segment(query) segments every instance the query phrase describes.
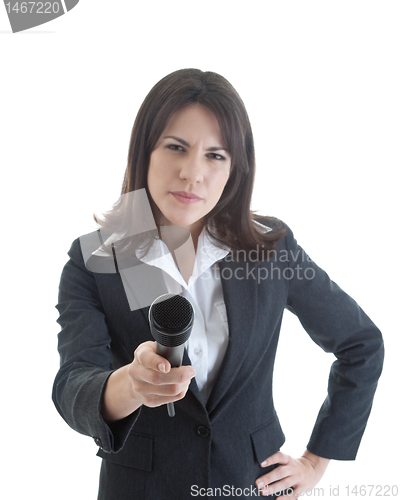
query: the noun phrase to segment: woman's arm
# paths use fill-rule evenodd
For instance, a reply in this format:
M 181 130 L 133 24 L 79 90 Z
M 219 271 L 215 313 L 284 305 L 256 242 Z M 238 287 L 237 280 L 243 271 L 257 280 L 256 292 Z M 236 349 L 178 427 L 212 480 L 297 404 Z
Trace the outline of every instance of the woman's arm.
M 60 355 L 60 367 L 53 385 L 53 401 L 60 414 L 74 430 L 93 437 L 97 445 L 107 452 L 115 452 L 121 449 L 139 413 L 141 405 L 156 406 L 181 399 L 185 394 L 195 370 L 188 366 L 170 369 L 169 363 L 163 358 L 155 354 L 155 342 L 144 342 L 136 350 L 133 362 L 117 370 L 113 369 L 111 345 L 112 341 L 109 332 L 94 274 L 86 268 L 82 255 L 80 243 L 78 239 L 73 242 L 69 253 L 70 259 L 65 266 L 61 275 L 57 308 L 60 314 L 58 321 L 61 327 L 58 339 L 58 348 Z M 160 371 L 159 365 L 164 367 L 165 371 Z
M 296 242 L 290 229 L 287 228 L 286 247 L 289 257 L 287 308 L 297 316 L 306 331 L 316 344 L 326 352 L 333 353 L 336 358 L 331 367 L 328 383 L 328 394 L 320 409 L 307 449 L 315 455 L 340 460 L 354 460 L 369 417 L 377 384 L 382 370 L 384 355 L 384 346 L 381 332 L 355 301 L 330 279 L 327 273 L 317 266 Z
M 319 412 L 307 450 L 298 460 L 278 451 L 261 464 L 262 467 L 280 464 L 275 469 L 257 479 L 256 483 L 259 487 L 263 484 L 268 495 L 291 488 L 294 489 L 281 499 L 295 498 L 310 491 L 319 481 L 327 468 L 330 459 L 351 460 L 355 458 L 370 412 L 378 380 L 382 370 L 384 350 L 381 332 L 352 298 L 330 279 L 328 275 L 313 262 L 296 242 L 290 229 L 286 226 L 287 234 L 283 251 L 288 263 L 288 269 L 286 273 L 288 284 L 287 308 L 296 315 L 311 338 L 327 352 L 335 353 L 336 359 L 331 368 L 328 384 L 328 395 Z
M 61 328 L 58 337 L 58 349 L 60 356 L 60 367 L 54 381 L 52 398 L 57 410 L 67 423 L 77 432 L 93 437 L 98 445 L 110 452 L 122 445 L 116 443 L 113 434 L 102 418 L 100 411 L 102 395 L 108 378 L 113 371 L 112 362 L 112 353 L 109 347 L 111 340 L 94 276 L 85 266 L 82 256 L 79 238 L 72 243 L 68 254 L 70 258 L 63 269 L 60 282 L 57 308 L 59 312 L 58 322 Z

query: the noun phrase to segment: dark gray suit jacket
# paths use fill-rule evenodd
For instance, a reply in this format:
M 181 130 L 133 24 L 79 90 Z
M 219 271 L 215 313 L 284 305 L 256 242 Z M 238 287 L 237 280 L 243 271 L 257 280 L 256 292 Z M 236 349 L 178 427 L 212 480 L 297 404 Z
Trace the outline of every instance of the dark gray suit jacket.
M 310 337 L 326 351 L 334 353 L 337 359 L 332 366 L 329 378 L 328 395 L 320 410 L 307 449 L 325 458 L 354 460 L 371 409 L 374 393 L 382 367 L 384 350 L 381 333 L 352 298 L 339 288 L 299 247 L 290 229 L 286 226 L 287 234 L 279 243 L 278 251 L 271 259 L 256 266 L 249 255 L 246 262 L 232 262 L 230 254 L 219 263 L 229 328 L 229 345 L 217 379 L 206 406 L 202 403 L 194 378 L 185 399 L 175 403 L 176 417 L 169 417 L 165 406 L 157 408 L 142 407 L 131 415 L 115 424 L 107 425 L 100 414 L 101 401 L 105 383 L 112 371 L 132 361 L 134 351 L 141 343 L 152 339 L 147 318 L 148 308 L 130 311 L 119 273 L 104 274 L 89 272 L 83 261 L 79 240 L 74 241 L 69 252 L 70 259 L 63 270 L 59 293 L 59 347 L 61 366 L 54 383 L 53 398 L 56 408 L 71 427 L 83 434 L 92 436 L 99 447 L 98 455 L 103 458 L 100 477 L 99 500 L 166 499 L 190 499 L 200 488 L 233 486 L 237 488 L 251 488 L 258 477 L 267 472 L 258 465 L 281 447 L 285 439 L 273 405 L 272 382 L 274 362 L 284 308 L 296 314 Z M 191 364 L 185 352 L 184 364 Z

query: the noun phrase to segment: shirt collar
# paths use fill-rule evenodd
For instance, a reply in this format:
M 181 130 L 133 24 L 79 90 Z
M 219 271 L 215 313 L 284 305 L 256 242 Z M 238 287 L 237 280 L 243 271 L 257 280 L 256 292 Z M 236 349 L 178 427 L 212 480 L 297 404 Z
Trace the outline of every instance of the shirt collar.
M 147 251 L 142 248 L 137 249 L 135 252 L 138 259 L 145 263 L 159 268 L 168 274 L 186 289 L 193 285 L 199 276 L 212 266 L 215 262 L 222 259 L 230 252 L 230 248 L 217 245 L 210 237 L 204 227 L 199 235 L 195 261 L 192 275 L 187 284 L 183 279 L 167 246 L 161 239 L 155 239 Z M 190 240 L 186 245 L 190 245 Z M 190 252 L 190 247 L 186 250 Z
M 267 233 L 273 230 L 269 227 L 254 220 L 253 221 L 253 222 L 256 227 L 259 231 L 263 233 Z
M 207 231 L 205 226 L 199 236 L 193 273 L 189 280 L 188 284 L 184 281 L 166 244 L 159 238 L 154 239 L 150 246 L 146 248 L 144 246 L 140 247 L 135 250 L 136 256 L 139 260 L 147 264 L 159 268 L 167 273 L 185 288 L 187 288 L 194 284 L 198 277 L 218 261 L 223 259 L 228 255 L 231 250 L 228 246 L 214 241 Z M 272 229 L 256 221 L 253 221 L 259 231 L 265 233 L 272 231 Z M 114 235 L 107 240 L 106 244 L 110 244 L 119 238 Z M 105 255 L 100 249 L 92 254 L 100 256 Z
M 186 289 L 194 284 L 198 278 L 200 276 L 218 261 L 224 259 L 230 252 L 231 248 L 218 242 L 215 242 L 204 227 L 199 235 L 195 261 L 193 272 L 189 280 L 188 284 L 184 281 L 165 243 L 161 239 L 156 239 L 145 254 L 139 248 L 136 252 L 136 255 L 142 262 L 159 268 L 166 272 Z M 273 230 L 269 227 L 264 225 L 256 221 L 253 221 L 260 232 L 266 233 Z

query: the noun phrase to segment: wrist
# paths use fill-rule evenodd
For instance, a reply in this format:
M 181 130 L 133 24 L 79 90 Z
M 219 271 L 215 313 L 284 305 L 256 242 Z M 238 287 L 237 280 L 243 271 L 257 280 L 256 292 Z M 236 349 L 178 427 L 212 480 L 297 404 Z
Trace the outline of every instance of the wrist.
M 113 372 L 108 379 L 103 396 L 102 407 L 102 413 L 103 417 L 106 421 L 111 422 L 122 419 L 132 413 L 141 406 L 141 402 L 137 398 L 137 396 L 134 391 L 131 379 L 129 375 L 129 365 L 126 365 Z
M 316 455 L 308 450 L 307 450 L 303 453 L 302 457 L 309 461 L 315 470 L 319 472 L 324 473 L 328 465 L 329 465 L 330 459 L 326 458 Z

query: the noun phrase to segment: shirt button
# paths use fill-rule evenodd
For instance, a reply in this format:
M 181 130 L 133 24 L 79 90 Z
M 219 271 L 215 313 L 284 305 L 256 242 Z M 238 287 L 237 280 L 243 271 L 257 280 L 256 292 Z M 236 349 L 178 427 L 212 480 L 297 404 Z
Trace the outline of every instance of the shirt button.
M 201 348 L 195 348 L 194 350 L 194 354 L 200 356 L 202 353 L 203 352 Z
M 197 432 L 199 436 L 203 437 L 207 437 L 210 433 L 209 429 L 207 427 L 203 426 L 199 426 L 197 429 Z

